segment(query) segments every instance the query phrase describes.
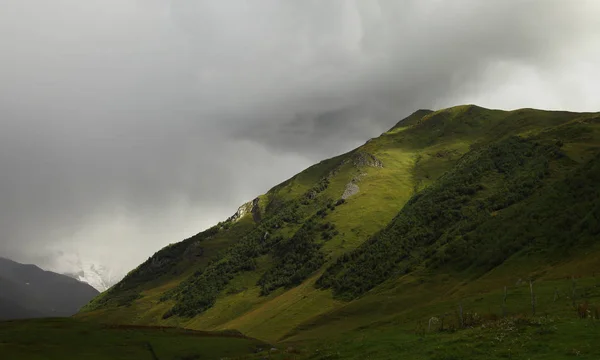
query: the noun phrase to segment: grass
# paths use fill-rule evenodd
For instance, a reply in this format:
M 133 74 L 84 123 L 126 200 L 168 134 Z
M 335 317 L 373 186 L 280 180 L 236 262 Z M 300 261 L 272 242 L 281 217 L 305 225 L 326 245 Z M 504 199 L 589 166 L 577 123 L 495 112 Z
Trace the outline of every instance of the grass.
M 290 334 L 277 346 L 284 348 L 291 347 L 302 350 L 302 355 L 281 354 L 281 359 L 357 359 L 361 358 L 382 359 L 502 359 L 507 358 L 530 359 L 563 359 L 573 357 L 596 360 L 600 354 L 595 340 L 600 332 L 600 320 L 595 312 L 600 310 L 600 278 L 593 274 L 599 269 L 592 263 L 597 256 L 590 256 L 583 261 L 592 266 L 579 269 L 579 276 L 576 280 L 575 304 L 573 308 L 572 289 L 573 284 L 570 277 L 555 277 L 571 268 L 572 264 L 557 264 L 556 271 L 548 271 L 535 282 L 536 314 L 532 315 L 529 283 L 523 279 L 536 265 L 522 268 L 520 273 L 508 263 L 507 269 L 513 271 L 512 276 L 502 271 L 484 278 L 464 282 L 464 274 L 407 276 L 398 280 L 321 317 L 305 324 Z M 585 319 L 579 318 L 576 307 L 588 303 L 590 311 Z M 433 317 L 444 320 L 443 330 L 439 321 L 429 328 L 429 320 Z M 464 328 L 460 327 L 459 304 L 463 307 Z M 508 288 L 507 305 L 503 307 L 504 285 Z
M 396 328 L 384 327 L 376 331 L 361 331 L 346 335 L 337 341 L 319 342 L 303 348 L 299 355 L 283 354 L 273 359 L 399 359 L 425 360 L 492 359 L 567 359 L 571 358 L 584 359 L 597 359 L 600 355 L 600 349 L 596 345 L 597 334 L 600 324 L 596 321 L 539 316 L 541 317 L 509 317 L 500 320 L 486 321 L 479 325 L 464 330 L 422 333 L 400 331 Z
M 256 340 L 240 338 L 239 334 L 191 332 L 185 330 L 119 326 L 106 326 L 69 319 L 30 320 L 0 323 L 0 352 L 8 358 L 29 359 L 76 359 L 84 357 L 92 359 L 153 359 L 148 343 L 158 359 L 306 359 L 504 359 L 564 359 L 568 358 L 595 359 L 600 355 L 600 348 L 596 346 L 600 323 L 593 311 L 600 307 L 600 278 L 594 275 L 597 268 L 597 255 L 587 255 L 582 252 L 582 263 L 589 265 L 578 270 L 575 304 L 590 303 L 590 311 L 586 319 L 579 318 L 572 304 L 572 280 L 561 275 L 573 268 L 571 263 L 558 264 L 535 282 L 536 314 L 531 314 L 528 283 L 519 280 L 536 267 L 536 263 L 518 270 L 508 263 L 506 270 L 512 269 L 513 273 L 500 269 L 494 274 L 465 283 L 460 280 L 461 274 L 429 276 L 425 274 L 409 276 L 382 287 L 366 296 L 338 308 L 320 310 L 326 315 L 310 324 L 305 323 L 303 329 L 271 346 Z M 320 301 L 313 296 L 313 304 L 302 299 L 315 289 L 306 285 L 285 292 L 290 308 L 267 303 L 230 324 L 234 327 L 248 326 L 247 331 L 268 334 L 273 338 L 287 327 L 282 318 L 274 321 L 278 314 L 284 314 L 290 322 L 309 308 L 317 309 Z M 440 319 L 446 314 L 443 330 L 438 321 L 430 329 L 427 322 L 432 316 Z M 506 316 L 502 314 L 503 286 L 508 285 Z M 464 329 L 459 326 L 458 303 L 464 308 Z M 560 293 L 558 299 L 554 300 L 555 289 Z M 268 351 L 273 345 L 276 350 Z
M 27 320 L 0 322 L 0 352 L 2 359 L 51 360 L 87 359 L 91 360 L 110 359 L 135 359 L 164 360 L 169 359 L 192 360 L 230 358 L 251 354 L 260 349 L 265 349 L 270 346 L 263 342 L 245 337 L 233 332 L 227 333 L 187 331 L 181 329 L 100 325 L 67 318 L 55 319 Z

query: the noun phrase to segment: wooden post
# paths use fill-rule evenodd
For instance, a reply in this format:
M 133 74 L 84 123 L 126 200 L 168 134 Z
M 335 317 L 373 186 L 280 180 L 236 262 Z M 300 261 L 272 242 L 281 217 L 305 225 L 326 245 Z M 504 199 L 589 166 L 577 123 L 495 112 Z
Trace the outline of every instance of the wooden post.
M 555 286 L 554 300 L 552 301 L 556 302 L 558 298 L 558 290 Z
M 576 283 L 574 277 L 572 277 L 572 304 L 573 308 L 575 308 L 575 304 L 576 302 L 575 298 L 576 294 Z
M 507 316 L 506 315 L 506 306 L 507 292 L 507 288 L 505 285 L 504 289 L 503 304 L 502 309 L 503 317 Z
M 533 282 L 530 278 L 530 285 L 531 301 L 532 311 L 532 315 L 535 315 L 535 296 L 533 288 Z
M 459 307 L 460 323 L 460 327 L 463 328 L 464 328 L 463 311 L 462 303 L 459 303 Z

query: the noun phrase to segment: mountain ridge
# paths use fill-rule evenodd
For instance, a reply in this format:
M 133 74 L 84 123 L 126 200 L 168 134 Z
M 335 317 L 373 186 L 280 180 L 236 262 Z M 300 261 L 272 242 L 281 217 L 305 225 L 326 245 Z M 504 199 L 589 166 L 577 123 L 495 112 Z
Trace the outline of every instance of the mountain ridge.
M 35 265 L 20 263 L 0 257 L 0 305 L 0 319 L 9 319 L 39 317 L 70 316 L 76 313 L 84 305 L 100 293 L 89 285 L 64 275 L 44 270 Z
M 461 282 L 474 277 L 483 279 L 514 262 L 520 276 L 528 276 L 542 268 L 522 265 L 522 253 L 532 251 L 540 259 L 553 257 L 549 252 L 539 252 L 541 241 L 548 233 L 524 233 L 536 221 L 544 221 L 560 214 L 553 208 L 548 214 L 543 212 L 545 205 L 560 194 L 560 189 L 578 194 L 578 188 L 569 188 L 568 176 L 587 186 L 590 197 L 583 208 L 571 205 L 577 215 L 588 220 L 578 223 L 578 234 L 594 237 L 600 213 L 595 204 L 598 187 L 594 182 L 600 150 L 600 114 L 520 109 L 511 111 L 491 110 L 473 105 L 464 105 L 436 111 L 419 110 L 399 122 L 380 136 L 349 152 L 313 165 L 241 207 L 250 207 L 215 226 L 188 239 L 162 249 L 126 276 L 121 282 L 86 306 L 80 317 L 127 323 L 174 325 L 206 330 L 234 328 L 256 337 L 271 340 L 309 337 L 337 321 L 330 317 L 349 307 L 359 307 L 363 313 L 353 313 L 344 329 L 368 325 L 363 315 L 374 312 L 360 307 L 385 292 L 392 292 L 391 301 L 402 301 L 408 295 L 393 289 L 416 286 L 408 280 L 430 274 L 431 279 L 454 273 L 450 281 L 464 294 L 476 294 L 479 283 Z M 502 237 L 481 237 L 476 229 L 487 229 L 499 235 L 508 218 L 517 224 L 507 232 L 529 240 L 512 241 L 510 247 L 504 247 Z M 557 248 L 587 246 L 596 250 L 594 240 L 583 240 L 569 243 L 563 238 L 547 241 Z M 560 258 L 554 272 L 547 270 L 549 282 L 562 269 L 578 259 L 574 250 Z M 478 248 L 485 245 L 490 254 L 479 271 L 476 267 Z M 374 319 L 403 313 L 385 310 L 385 314 L 375 311 Z M 537 218 L 518 216 L 535 210 Z M 558 235 L 572 230 L 553 228 Z M 439 291 L 450 291 L 446 286 L 439 285 Z M 355 276 L 362 276 L 362 280 L 350 280 Z M 420 305 L 411 305 L 418 313 Z

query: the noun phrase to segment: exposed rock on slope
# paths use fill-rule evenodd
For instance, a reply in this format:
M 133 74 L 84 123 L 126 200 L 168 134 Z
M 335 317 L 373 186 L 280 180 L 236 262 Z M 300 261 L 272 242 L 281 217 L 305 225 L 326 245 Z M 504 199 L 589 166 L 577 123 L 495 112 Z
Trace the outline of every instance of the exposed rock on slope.
M 371 154 L 363 151 L 359 151 L 354 153 L 351 159 L 350 159 L 345 162 L 351 161 L 354 166 L 358 168 L 368 166 L 379 168 L 383 168 L 383 163 L 378 158 Z
M 359 187 L 356 183 L 352 182 L 351 182 L 347 184 L 343 194 L 342 194 L 341 198 L 345 200 L 359 192 Z
M 358 184 L 361 180 L 361 179 L 367 175 L 366 173 L 360 173 L 352 178 L 352 180 L 348 183 L 347 183 L 341 198 L 345 200 L 352 196 L 357 194 L 360 190 Z
M 238 209 L 234 215 L 227 219 L 227 222 L 236 222 L 247 214 L 251 214 L 256 222 L 259 222 L 261 217 L 259 204 L 260 200 L 259 198 L 255 198 L 253 201 L 246 203 L 238 208 Z

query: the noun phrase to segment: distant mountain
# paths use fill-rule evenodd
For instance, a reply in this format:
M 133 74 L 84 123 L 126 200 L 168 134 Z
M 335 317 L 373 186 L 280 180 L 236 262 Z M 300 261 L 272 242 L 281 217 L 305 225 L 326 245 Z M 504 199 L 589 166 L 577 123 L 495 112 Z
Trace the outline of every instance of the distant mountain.
M 121 278 L 116 277 L 110 269 L 102 265 L 96 264 L 95 263 L 78 261 L 77 266 L 79 270 L 66 273 L 64 274 L 68 276 L 90 285 L 101 292 L 108 290 L 113 285 Z
M 0 257 L 0 320 L 39 317 L 56 317 L 73 315 L 84 305 L 100 293 L 90 285 L 64 275 L 43 270 L 34 265 L 21 264 L 11 260 Z

